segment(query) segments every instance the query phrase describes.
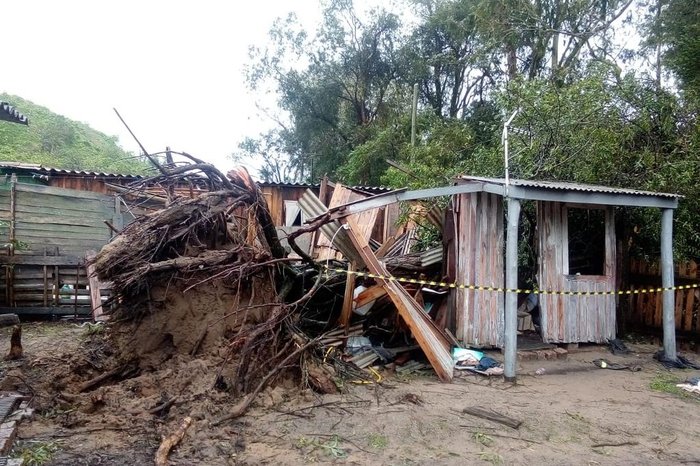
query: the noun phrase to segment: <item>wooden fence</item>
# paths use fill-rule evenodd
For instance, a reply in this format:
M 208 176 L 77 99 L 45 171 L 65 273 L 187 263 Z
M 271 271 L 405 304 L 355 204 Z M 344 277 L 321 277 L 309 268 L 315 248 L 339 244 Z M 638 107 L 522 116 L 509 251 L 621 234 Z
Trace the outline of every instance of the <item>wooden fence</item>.
M 119 204 L 115 197 L 91 192 L 19 183 L 12 179 L 0 183 L 0 264 L 4 270 L 0 274 L 0 312 L 13 312 L 28 314 L 83 314 L 90 311 L 90 297 L 89 282 L 85 268 L 85 255 L 88 250 L 98 250 L 110 240 L 113 232 L 108 223 L 119 230 L 123 227 L 124 221 Z
M 695 288 L 675 291 L 675 322 L 677 330 L 684 333 L 700 335 L 700 289 Z M 644 294 L 631 295 L 629 304 L 630 314 L 630 323 L 637 326 L 657 328 L 662 328 L 662 293 L 642 293 Z M 652 263 L 633 259 L 630 266 L 629 282 L 632 284 L 631 288 L 638 289 L 661 286 L 661 275 L 658 263 Z M 675 282 L 676 286 L 700 283 L 698 276 L 698 264 L 693 261 L 676 265 Z

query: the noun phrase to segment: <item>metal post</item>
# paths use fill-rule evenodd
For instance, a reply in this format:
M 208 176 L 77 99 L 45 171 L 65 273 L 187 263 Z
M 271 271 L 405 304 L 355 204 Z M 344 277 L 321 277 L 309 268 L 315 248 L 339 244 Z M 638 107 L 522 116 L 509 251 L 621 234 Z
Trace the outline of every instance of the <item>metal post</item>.
M 416 132 L 417 108 L 418 98 L 418 83 L 415 83 L 413 90 L 412 113 L 411 136 L 411 146 L 415 148 Z
M 507 289 L 518 289 L 518 229 L 521 206 L 519 200 L 510 198 L 507 202 L 508 217 L 507 222 L 505 277 L 505 285 Z M 504 348 L 504 376 L 506 381 L 514 382 L 516 378 L 517 340 L 517 294 L 507 291 L 505 295 Z
M 504 158 L 505 180 L 505 197 L 508 197 L 508 190 L 510 182 L 509 165 L 509 154 L 508 131 L 509 127 L 515 117 L 519 111 L 517 108 L 511 115 L 504 125 L 502 133 L 502 141 L 504 148 Z
M 674 286 L 674 271 L 672 241 L 673 233 L 673 209 L 666 208 L 662 209 L 661 228 L 661 262 L 662 284 L 663 288 L 670 288 Z M 670 289 L 663 292 L 663 342 L 665 357 L 671 360 L 677 360 L 674 310 L 675 306 L 675 291 Z

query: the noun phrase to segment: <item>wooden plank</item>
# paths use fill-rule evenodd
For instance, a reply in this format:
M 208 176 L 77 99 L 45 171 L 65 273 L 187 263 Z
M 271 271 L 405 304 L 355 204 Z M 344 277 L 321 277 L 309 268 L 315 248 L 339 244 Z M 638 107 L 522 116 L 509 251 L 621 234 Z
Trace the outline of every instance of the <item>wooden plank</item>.
M 695 308 L 697 307 L 696 304 L 698 300 L 699 291 L 696 289 L 692 289 L 690 290 L 686 290 L 685 313 L 682 329 L 690 332 L 693 328 L 693 322 L 694 318 L 693 313 Z M 695 329 L 700 332 L 700 325 Z M 700 318 L 700 311 L 697 316 Z
M 51 316 L 49 315 L 61 316 L 74 315 L 75 311 L 74 307 L 72 306 L 51 306 L 47 307 L 39 306 L 29 306 L 7 307 L 0 307 L 0 313 L 14 313 L 20 316 L 27 315 L 34 315 Z M 90 306 L 77 306 L 77 315 L 90 315 L 91 311 Z
M 41 266 L 45 265 L 50 266 L 74 266 L 82 263 L 85 259 L 75 256 L 48 256 L 26 255 L 16 255 L 14 256 L 0 256 L 0 264 L 16 264 Z
M 91 219 L 85 216 L 77 217 L 70 217 L 54 215 L 50 216 L 27 214 L 17 213 L 17 222 L 19 226 L 28 226 L 33 225 L 35 229 L 50 227 L 52 228 L 63 229 L 66 227 L 75 228 L 75 231 L 81 231 L 80 228 L 100 228 L 104 227 L 103 220 L 112 220 L 111 216 L 105 215 Z
M 380 280 L 383 285 L 399 313 L 410 329 L 440 379 L 446 382 L 452 380 L 454 365 L 450 351 L 451 345 L 447 337 L 435 324 L 404 289 L 395 282 Z M 350 227 L 347 231 L 352 243 L 370 271 L 376 275 L 389 276 L 388 272 L 373 254 L 366 238 L 362 237 L 360 233 L 362 230 L 351 216 L 341 220 Z
M 344 327 L 347 330 L 349 326 L 350 319 L 352 315 L 353 305 L 353 298 L 355 286 L 355 273 L 348 273 L 346 277 L 346 284 L 342 309 L 339 321 L 340 325 Z M 357 270 L 357 266 L 353 261 L 348 266 L 348 272 L 353 272 Z
M 96 255 L 96 251 L 90 250 L 86 252 L 87 273 L 89 278 L 90 297 L 93 319 L 97 322 L 107 320 L 107 316 L 104 310 L 102 301 L 101 284 L 97 276 L 93 260 Z
M 58 196 L 81 200 L 89 199 L 94 200 L 110 202 L 113 202 L 113 197 L 102 194 L 95 193 L 87 191 L 82 191 L 51 187 L 47 186 L 23 184 L 24 183 L 17 183 L 17 191 L 23 193 L 31 193 Z
M 684 306 L 685 293 L 683 292 L 686 290 L 676 290 L 675 295 L 674 323 L 674 327 L 677 329 L 680 329 L 682 324 L 682 317 Z
M 21 199 L 17 207 L 17 211 L 18 215 L 37 216 L 54 216 L 70 218 L 99 218 L 109 213 L 109 210 L 101 204 L 97 205 L 93 204 L 83 205 L 79 202 L 71 203 L 67 205 L 62 204 L 56 205 L 48 200 L 38 200 Z

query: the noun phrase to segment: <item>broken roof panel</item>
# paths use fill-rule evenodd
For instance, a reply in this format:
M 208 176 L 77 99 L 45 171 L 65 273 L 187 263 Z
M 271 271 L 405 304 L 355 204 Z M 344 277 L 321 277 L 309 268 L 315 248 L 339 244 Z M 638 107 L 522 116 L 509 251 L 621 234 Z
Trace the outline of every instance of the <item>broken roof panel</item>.
M 0 120 L 12 122 L 25 125 L 28 125 L 29 121 L 27 117 L 18 111 L 17 111 L 15 107 L 11 106 L 8 102 L 0 101 Z

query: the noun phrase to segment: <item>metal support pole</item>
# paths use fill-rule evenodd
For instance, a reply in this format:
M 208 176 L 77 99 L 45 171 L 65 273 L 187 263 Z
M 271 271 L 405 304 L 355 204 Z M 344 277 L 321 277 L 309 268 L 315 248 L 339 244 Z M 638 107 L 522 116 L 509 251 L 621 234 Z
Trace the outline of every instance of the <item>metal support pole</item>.
M 518 229 L 521 206 L 519 200 L 510 198 L 507 202 L 508 217 L 507 222 L 505 277 L 505 285 L 507 289 L 518 289 Z M 506 381 L 514 382 L 516 378 L 517 344 L 517 294 L 507 291 L 505 295 L 504 348 L 504 376 Z
M 661 228 L 661 262 L 662 284 L 663 288 L 670 288 L 674 286 L 674 271 L 672 241 L 673 233 L 673 209 L 666 208 L 662 209 Z M 663 294 L 663 345 L 666 359 L 677 360 L 674 310 L 675 306 L 675 290 L 665 290 Z

